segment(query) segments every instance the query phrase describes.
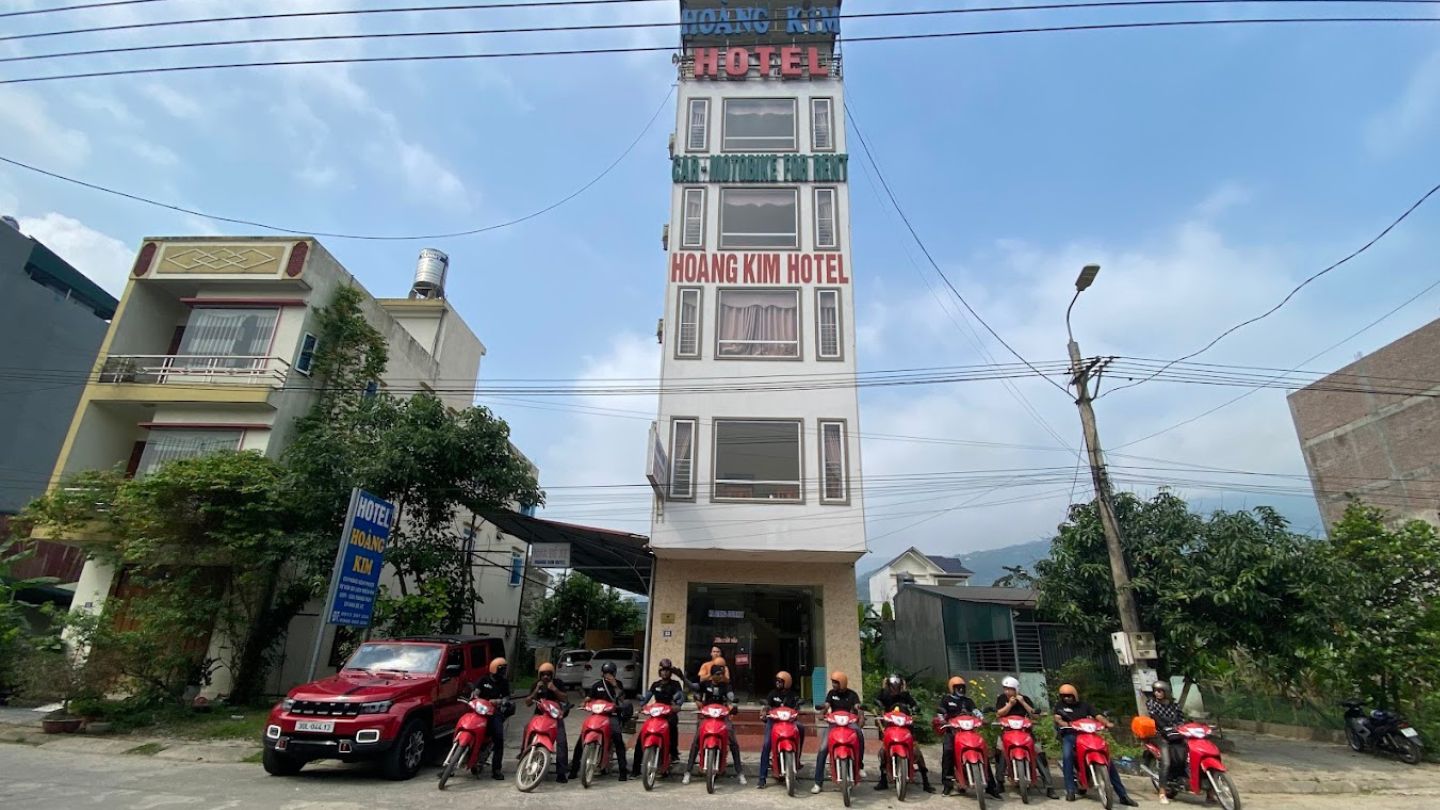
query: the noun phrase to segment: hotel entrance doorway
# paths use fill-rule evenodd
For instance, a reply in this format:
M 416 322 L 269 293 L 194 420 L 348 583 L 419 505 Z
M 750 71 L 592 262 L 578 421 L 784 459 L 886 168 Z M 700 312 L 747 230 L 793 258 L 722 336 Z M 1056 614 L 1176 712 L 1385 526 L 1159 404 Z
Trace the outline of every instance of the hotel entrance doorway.
M 687 616 L 686 677 L 693 681 L 701 663 L 708 660 L 711 647 L 718 647 L 729 664 L 734 690 L 739 701 L 759 701 L 771 690 L 775 673 L 783 670 L 791 673 L 796 687 L 805 699 L 811 699 L 809 679 L 813 663 L 812 615 L 816 615 L 814 592 L 811 588 L 692 583 L 689 588 Z

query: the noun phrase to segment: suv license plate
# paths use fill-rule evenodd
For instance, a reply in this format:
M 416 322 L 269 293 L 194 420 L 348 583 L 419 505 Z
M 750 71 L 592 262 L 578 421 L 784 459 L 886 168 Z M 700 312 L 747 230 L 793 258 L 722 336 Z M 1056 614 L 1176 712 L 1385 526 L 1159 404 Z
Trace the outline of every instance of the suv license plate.
M 1419 736 L 1417 731 L 1411 727 L 1404 727 L 1400 729 L 1403 736 L 1414 738 Z
M 298 732 L 332 733 L 334 730 L 334 721 L 297 721 L 294 729 Z

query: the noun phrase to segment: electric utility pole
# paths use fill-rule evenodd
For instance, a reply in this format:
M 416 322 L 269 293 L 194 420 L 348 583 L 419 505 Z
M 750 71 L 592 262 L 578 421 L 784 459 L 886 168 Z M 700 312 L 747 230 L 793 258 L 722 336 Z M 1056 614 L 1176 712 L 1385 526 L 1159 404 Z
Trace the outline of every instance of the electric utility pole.
M 1066 313 L 1068 349 L 1076 395 L 1076 402 L 1080 415 L 1097 508 L 1106 542 L 1115 595 L 1124 641 L 1115 645 L 1122 661 L 1130 666 L 1133 690 L 1138 713 L 1145 716 L 1147 712 L 1142 690 L 1148 688 L 1147 680 L 1154 681 L 1154 673 L 1138 653 L 1135 642 L 1142 631 L 1127 564 L 1123 555 L 1120 530 L 1111 498 L 1108 476 L 1104 464 L 1089 382 L 1094 363 L 1086 364 L 1070 329 L 1070 313 L 1079 294 L 1092 284 L 1099 270 L 1099 265 L 1087 265 L 1076 280 L 1076 292 Z

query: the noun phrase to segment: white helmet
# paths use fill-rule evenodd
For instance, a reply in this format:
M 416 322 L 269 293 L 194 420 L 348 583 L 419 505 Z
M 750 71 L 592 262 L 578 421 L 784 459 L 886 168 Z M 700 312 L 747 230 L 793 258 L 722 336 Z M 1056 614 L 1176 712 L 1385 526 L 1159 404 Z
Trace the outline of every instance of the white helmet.
M 1018 679 L 1012 676 L 1007 676 L 1002 681 L 1002 687 L 1007 688 L 1020 689 L 1020 683 Z

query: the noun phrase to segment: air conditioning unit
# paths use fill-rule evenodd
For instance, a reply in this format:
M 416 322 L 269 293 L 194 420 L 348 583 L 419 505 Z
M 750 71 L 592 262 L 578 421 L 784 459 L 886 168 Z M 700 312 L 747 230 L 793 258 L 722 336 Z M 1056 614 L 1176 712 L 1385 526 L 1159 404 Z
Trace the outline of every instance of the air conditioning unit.
M 667 147 L 669 156 L 673 158 L 675 154 L 676 137 L 675 133 L 671 133 L 668 138 L 668 143 Z
M 662 226 L 662 249 L 669 251 L 668 250 L 668 246 L 670 231 L 670 226 L 668 223 Z

